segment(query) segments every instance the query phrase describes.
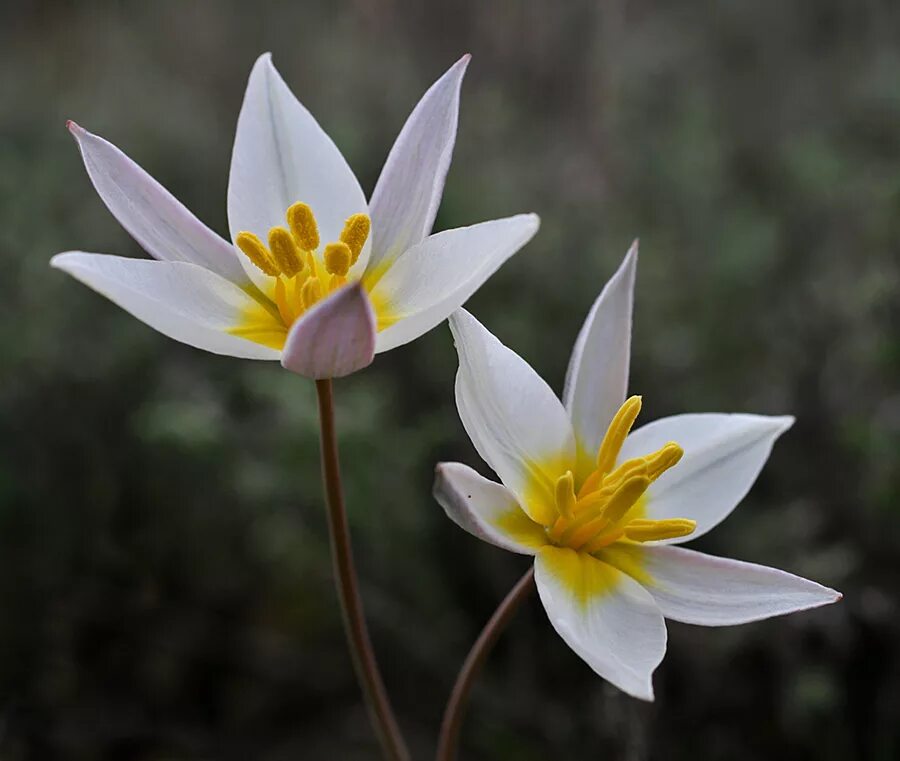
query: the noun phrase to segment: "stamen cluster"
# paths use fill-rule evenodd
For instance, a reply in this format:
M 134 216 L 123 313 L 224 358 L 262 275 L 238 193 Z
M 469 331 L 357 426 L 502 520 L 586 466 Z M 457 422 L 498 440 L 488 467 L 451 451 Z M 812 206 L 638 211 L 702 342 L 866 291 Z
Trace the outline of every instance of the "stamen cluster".
M 266 275 L 275 278 L 273 298 L 283 323 L 289 327 L 298 317 L 328 294 L 346 284 L 349 270 L 357 261 L 370 232 L 370 218 L 365 214 L 354 214 L 347 219 L 338 241 L 326 244 L 319 259 L 318 252 L 320 240 L 317 222 L 309 205 L 299 202 L 289 207 L 286 213 L 287 227 L 275 226 L 269 230 L 267 247 L 254 233 L 243 231 L 236 236 L 236 244 L 252 263 Z
M 615 467 L 616 460 L 641 408 L 641 397 L 631 396 L 622 406 L 611 421 L 597 454 L 596 467 L 586 478 L 576 493 L 574 473 L 568 471 L 556 481 L 555 500 L 558 517 L 548 529 L 548 535 L 555 544 L 588 553 L 593 553 L 619 540 L 643 542 L 687 536 L 694 531 L 695 521 L 680 518 L 649 521 L 634 514 L 648 487 L 666 471 L 678 463 L 684 452 L 676 442 L 669 442 L 652 454 L 627 460 Z

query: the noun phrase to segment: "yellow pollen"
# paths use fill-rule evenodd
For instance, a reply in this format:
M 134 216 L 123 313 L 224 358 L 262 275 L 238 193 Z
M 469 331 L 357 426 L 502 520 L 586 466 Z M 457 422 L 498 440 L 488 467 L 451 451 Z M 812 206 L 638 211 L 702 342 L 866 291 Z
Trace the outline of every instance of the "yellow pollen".
M 338 242 L 334 243 L 329 243 L 325 248 L 323 256 L 326 270 L 329 274 L 341 276 L 346 276 L 352 263 L 352 253 L 350 247 L 345 242 Z
M 556 502 L 559 515 L 564 518 L 571 518 L 574 512 L 576 502 L 576 498 L 574 490 L 574 477 L 572 471 L 567 471 L 565 475 L 561 476 L 557 481 L 556 486 Z
M 273 227 L 269 232 L 269 247 L 272 257 L 283 274 L 289 278 L 304 270 L 304 263 L 293 237 L 287 230 L 281 227 Z
M 318 228 L 314 215 L 310 206 L 304 203 L 298 202 L 289 207 L 286 214 L 288 224 L 298 246 L 305 251 L 313 251 L 317 249 L 320 242 Z
M 687 536 L 695 530 L 696 522 L 682 518 L 650 520 L 644 518 L 645 493 L 651 484 L 680 461 L 685 452 L 676 442 L 668 442 L 657 451 L 616 464 L 623 445 L 641 409 L 641 397 L 633 396 L 628 399 L 616 413 L 598 450 L 596 469 L 588 474 L 576 493 L 573 473 L 567 470 L 555 483 L 555 499 L 558 517 L 547 530 L 547 535 L 552 544 L 588 553 L 595 553 L 616 542 L 645 542 Z
M 346 220 L 344 228 L 340 235 L 340 241 L 348 246 L 352 256 L 351 264 L 355 264 L 369 235 L 371 225 L 370 218 L 365 214 L 358 213 L 351 216 Z
M 254 234 L 247 232 L 239 232 L 235 241 L 237 246 L 248 258 L 253 264 L 266 274 L 272 276 L 277 276 L 280 274 L 279 270 L 268 251 L 260 239 Z
M 598 453 L 597 460 L 597 469 L 601 474 L 605 474 L 612 470 L 619 452 L 639 413 L 642 405 L 641 396 L 632 396 L 625 402 L 617 412 L 610 423 Z

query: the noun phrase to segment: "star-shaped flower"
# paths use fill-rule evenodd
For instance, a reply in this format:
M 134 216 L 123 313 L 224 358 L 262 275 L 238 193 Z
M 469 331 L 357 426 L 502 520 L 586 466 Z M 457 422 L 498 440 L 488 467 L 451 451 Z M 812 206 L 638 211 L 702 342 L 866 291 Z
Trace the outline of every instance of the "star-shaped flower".
M 451 519 L 474 535 L 503 548 L 534 556 L 536 587 L 553 626 L 568 645 L 600 675 L 634 697 L 653 699 L 651 675 L 664 656 L 666 645 L 665 619 L 712 626 L 739 624 L 836 602 L 840 593 L 777 569 L 708 555 L 677 546 L 710 530 L 727 517 L 748 491 L 768 457 L 775 440 L 794 423 L 792 418 L 739 414 L 683 414 L 661 419 L 630 432 L 641 407 L 641 397 L 625 398 L 629 368 L 633 293 L 637 256 L 636 244 L 593 306 L 575 344 L 561 401 L 525 361 L 506 347 L 467 312 L 459 309 L 449 320 L 461 361 L 455 387 L 460 418 L 477 451 L 503 483 L 486 479 L 464 464 L 438 464 L 434 494 Z
M 112 144 L 70 122 L 91 180 L 110 211 L 156 261 L 80 252 L 58 254 L 52 262 L 163 334 L 206 351 L 251 359 L 279 359 L 286 368 L 312 378 L 339 377 L 369 365 L 375 354 L 407 343 L 439 324 L 536 233 L 537 216 L 521 215 L 430 235 L 455 143 L 460 86 L 470 56 L 458 60 L 423 96 L 397 138 L 368 204 L 357 180 L 335 145 L 289 90 L 266 53 L 253 67 L 238 121 L 228 187 L 229 243 L 204 225 L 155 180 Z

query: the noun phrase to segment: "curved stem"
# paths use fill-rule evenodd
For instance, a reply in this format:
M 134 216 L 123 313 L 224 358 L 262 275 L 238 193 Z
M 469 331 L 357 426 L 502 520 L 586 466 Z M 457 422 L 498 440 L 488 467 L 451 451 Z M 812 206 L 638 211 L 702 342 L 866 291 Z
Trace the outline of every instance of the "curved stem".
M 454 761 L 457 751 L 460 731 L 465 708 L 472 686 L 493 646 L 521 603 L 533 588 L 534 570 L 533 565 L 520 579 L 500 604 L 483 629 L 470 651 L 458 675 L 444 712 L 436 757 L 436 761 Z
M 376 661 L 366 625 L 352 553 L 351 542 L 342 492 L 337 439 L 334 422 L 334 409 L 332 383 L 330 379 L 315 380 L 318 398 L 323 479 L 325 487 L 330 538 L 334 570 L 348 643 L 358 680 L 386 759 L 393 761 L 409 761 L 410 757 L 399 728 Z

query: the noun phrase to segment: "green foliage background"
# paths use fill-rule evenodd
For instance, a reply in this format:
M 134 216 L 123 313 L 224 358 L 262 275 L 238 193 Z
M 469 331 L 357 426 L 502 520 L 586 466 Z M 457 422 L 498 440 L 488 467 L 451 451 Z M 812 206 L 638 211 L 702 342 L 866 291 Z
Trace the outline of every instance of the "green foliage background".
M 464 51 L 475 54 L 464 87 L 459 139 L 437 228 L 534 210 L 543 216 L 541 233 L 469 302 L 473 311 L 559 390 L 572 341 L 589 306 L 635 236 L 641 239 L 632 387 L 645 399 L 645 419 L 685 411 L 793 412 L 799 421 L 778 445 L 760 481 L 731 520 L 698 543 L 701 549 L 785 568 L 843 590 L 842 605 L 723 631 L 670 625 L 670 652 L 656 676 L 657 703 L 640 705 L 597 679 L 555 636 L 535 600 L 520 612 L 476 692 L 463 738 L 465 759 L 829 760 L 898 758 L 900 703 L 900 338 L 900 6 L 887 0 L 796 2 L 750 0 L 689 4 L 657 0 L 548 3 L 372 0 L 338 3 L 151 2 L 9 2 L 0 18 L 0 758 L 24 760 L 368 759 L 376 754 L 345 650 L 330 575 L 318 466 L 313 387 L 276 366 L 211 356 L 168 341 L 46 264 L 53 253 L 68 249 L 142 255 L 94 195 L 63 122 L 69 117 L 120 145 L 217 231 L 227 232 L 224 198 L 233 129 L 254 57 L 269 48 L 287 81 L 335 139 L 369 191 L 397 131 L 419 95 Z M 467 647 L 526 562 L 476 541 L 449 523 L 429 496 L 433 464 L 444 458 L 479 464 L 459 424 L 452 397 L 455 355 L 445 326 L 336 386 L 351 519 L 371 625 L 391 691 L 418 758 L 431 750 L 443 701 Z

